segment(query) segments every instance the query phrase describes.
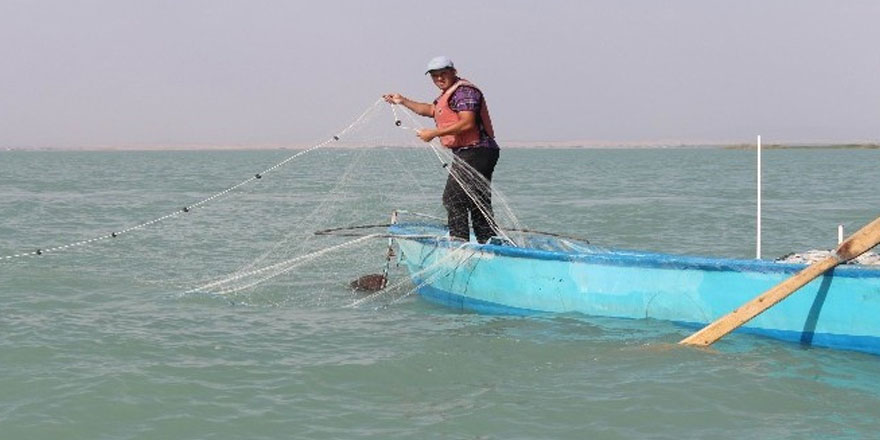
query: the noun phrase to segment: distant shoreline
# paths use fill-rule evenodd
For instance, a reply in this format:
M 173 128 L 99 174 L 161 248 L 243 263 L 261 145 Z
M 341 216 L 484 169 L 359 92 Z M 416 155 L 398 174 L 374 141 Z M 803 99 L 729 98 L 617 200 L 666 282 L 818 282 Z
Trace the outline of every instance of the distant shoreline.
M 259 151 L 284 150 L 301 150 L 313 147 L 315 145 L 259 145 L 255 146 L 233 145 L 185 145 L 155 145 L 151 146 L 139 145 L 60 147 L 0 147 L 0 152 L 9 151 L 75 152 L 126 151 Z M 575 142 L 500 142 L 503 149 L 616 149 L 624 150 L 649 149 L 707 149 L 752 150 L 756 149 L 756 144 L 633 144 L 589 143 L 579 144 Z M 880 149 L 880 143 L 838 143 L 822 144 L 793 143 L 789 144 L 763 144 L 761 149 L 774 150 L 807 150 Z M 342 143 L 328 145 L 324 148 L 339 149 L 372 148 L 395 148 L 416 149 L 422 147 L 394 145 L 378 146 Z
M 778 150 L 781 149 L 880 149 L 880 144 L 872 143 L 867 143 L 863 144 L 838 144 L 824 145 L 794 144 L 774 144 L 762 145 L 762 149 Z M 756 145 L 739 144 L 741 145 L 732 145 L 724 147 L 726 149 L 756 149 Z

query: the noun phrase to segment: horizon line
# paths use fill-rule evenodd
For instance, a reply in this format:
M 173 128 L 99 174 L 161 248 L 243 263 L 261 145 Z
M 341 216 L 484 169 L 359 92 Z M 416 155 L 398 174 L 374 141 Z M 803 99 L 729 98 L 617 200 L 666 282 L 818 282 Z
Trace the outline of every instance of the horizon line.
M 40 146 L 32 145 L 0 147 L 0 151 L 224 151 L 263 150 L 300 150 L 314 147 L 318 144 L 292 143 L 288 144 L 274 143 L 248 144 L 175 143 L 162 143 L 156 144 L 132 143 L 130 144 L 94 144 L 63 146 Z M 690 141 L 668 140 L 624 142 L 606 141 L 499 141 L 500 148 L 529 149 L 654 149 L 689 148 L 756 148 L 756 142 L 728 141 Z M 779 141 L 769 142 L 765 139 L 762 143 L 764 148 L 819 148 L 823 147 L 880 148 L 880 140 L 824 141 Z M 420 148 L 420 145 L 382 145 L 342 142 L 329 144 L 324 148 Z

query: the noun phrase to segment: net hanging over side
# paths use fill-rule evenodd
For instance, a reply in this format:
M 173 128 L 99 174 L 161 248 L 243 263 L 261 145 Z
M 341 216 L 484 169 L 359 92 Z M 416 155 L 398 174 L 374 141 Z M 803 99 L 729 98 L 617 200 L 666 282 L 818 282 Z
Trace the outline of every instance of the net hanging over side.
M 446 214 L 440 200 L 447 173 L 465 188 L 473 188 L 475 182 L 488 186 L 487 179 L 463 162 L 450 166 L 456 159 L 449 150 L 435 141 L 426 145 L 414 132 L 422 127 L 409 111 L 389 104 L 376 111 L 330 151 L 336 156 L 333 163 L 315 163 L 322 157 L 317 154 L 301 165 L 316 168 L 326 168 L 327 174 L 338 176 L 325 191 L 321 191 L 309 210 L 291 222 L 291 228 L 264 252 L 227 275 L 205 279 L 186 291 L 229 295 L 250 289 L 284 274 L 293 273 L 300 277 L 321 274 L 327 278 L 350 279 L 354 274 L 377 270 L 382 254 L 384 225 L 378 221 L 386 219 L 393 210 L 413 217 L 445 223 Z M 519 230 L 524 230 L 502 193 L 493 185 L 494 212 L 473 193 L 467 194 L 489 219 L 495 235 L 512 245 L 522 242 Z M 351 240 L 351 233 L 335 237 L 315 236 L 315 231 L 345 229 L 339 227 L 376 224 L 376 228 L 363 230 L 362 238 Z M 332 272 L 340 267 L 351 267 L 354 273 L 346 275 Z M 401 283 L 393 283 L 382 291 L 399 290 Z M 401 121 L 401 115 L 409 121 L 405 126 Z
M 337 134 L 308 148 L 297 151 L 217 192 L 217 179 L 198 182 L 206 195 L 191 201 L 182 200 L 171 209 L 142 222 L 134 218 L 130 227 L 106 224 L 108 233 L 29 251 L 0 256 L 0 264 L 30 257 L 76 258 L 84 256 L 103 259 L 108 266 L 121 257 L 137 261 L 144 272 L 131 277 L 178 292 L 219 294 L 234 298 L 270 281 L 280 291 L 326 284 L 326 280 L 350 280 L 353 275 L 377 271 L 384 262 L 387 233 L 381 228 L 366 231 L 359 237 L 316 236 L 313 232 L 343 226 L 386 223 L 392 210 L 423 221 L 445 223 L 446 215 L 440 197 L 448 174 L 466 189 L 476 183 L 488 184 L 483 176 L 464 163 L 456 164 L 452 152 L 435 141 L 426 145 L 414 132 L 423 126 L 409 110 L 377 100 Z M 518 230 L 524 229 L 496 184 L 491 187 L 493 210 L 473 194 L 467 194 L 487 216 L 496 235 L 511 245 L 521 243 Z M 128 249 L 149 249 L 150 255 L 136 255 Z M 167 263 L 173 267 L 150 269 Z M 181 262 L 180 255 L 192 255 Z M 109 223 L 94 219 L 93 224 Z

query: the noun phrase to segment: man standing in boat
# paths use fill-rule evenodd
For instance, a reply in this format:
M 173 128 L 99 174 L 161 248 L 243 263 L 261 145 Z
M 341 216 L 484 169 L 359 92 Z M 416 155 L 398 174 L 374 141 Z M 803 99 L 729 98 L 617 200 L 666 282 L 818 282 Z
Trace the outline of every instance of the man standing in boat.
M 416 102 L 396 93 L 383 95 L 386 102 L 403 105 L 415 113 L 435 120 L 436 129 L 422 129 L 417 132 L 418 137 L 425 142 L 430 142 L 435 138 L 439 137 L 444 147 L 450 148 L 455 156 L 443 195 L 443 202 L 448 214 L 449 235 L 454 239 L 469 240 L 468 217 L 469 213 L 477 241 L 482 244 L 495 234 L 493 227 L 495 223 L 492 217 L 490 181 L 501 151 L 494 138 L 494 133 L 485 98 L 475 85 L 459 77 L 452 61 L 448 57 L 438 56 L 429 61 L 426 74 L 430 75 L 433 82 L 441 91 L 440 96 L 431 103 Z

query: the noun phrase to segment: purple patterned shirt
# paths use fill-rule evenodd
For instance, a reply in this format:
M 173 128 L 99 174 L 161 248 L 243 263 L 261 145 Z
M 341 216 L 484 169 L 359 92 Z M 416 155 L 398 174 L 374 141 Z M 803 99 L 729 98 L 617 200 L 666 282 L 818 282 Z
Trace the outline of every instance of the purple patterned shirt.
M 464 111 L 472 111 L 476 114 L 478 127 L 480 134 L 480 139 L 479 143 L 469 148 L 484 147 L 499 148 L 493 137 L 489 137 L 484 128 L 480 116 L 481 108 L 484 103 L 482 95 L 480 91 L 473 87 L 462 85 L 457 88 L 452 94 L 449 99 L 449 105 L 452 110 L 457 112 Z

